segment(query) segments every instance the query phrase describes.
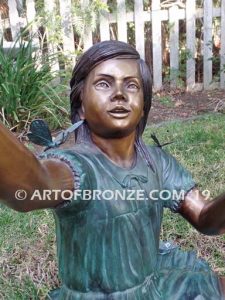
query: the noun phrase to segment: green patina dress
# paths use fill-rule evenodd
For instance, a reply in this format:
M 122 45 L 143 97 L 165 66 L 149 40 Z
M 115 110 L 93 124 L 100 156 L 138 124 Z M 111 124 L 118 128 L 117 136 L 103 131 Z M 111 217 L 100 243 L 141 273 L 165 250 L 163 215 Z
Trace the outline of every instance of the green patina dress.
M 42 157 L 53 157 L 65 161 L 71 168 L 74 174 L 75 186 L 80 190 L 117 190 L 122 191 L 126 190 L 143 191 L 145 196 L 143 200 L 106 199 L 102 199 L 83 200 L 81 196 L 61 207 L 54 209 L 56 225 L 58 256 L 60 277 L 62 281 L 62 287 L 50 294 L 50 299 L 65 300 L 99 300 L 103 299 L 122 300 L 194 299 L 198 300 L 209 299 L 222 299 L 218 278 L 210 269 L 207 263 L 197 258 L 194 252 L 183 252 L 171 243 L 159 243 L 160 229 L 164 207 L 168 207 L 175 211 L 180 203 L 178 197 L 161 200 L 157 191 L 167 190 L 171 191 L 176 190 L 179 195 L 180 190 L 188 191 L 195 185 L 189 173 L 178 164 L 176 160 L 158 147 L 148 147 L 154 164 L 155 171 L 148 167 L 141 155 L 137 153 L 136 161 L 132 168 L 126 169 L 117 166 L 103 155 L 101 151 L 94 146 L 87 143 L 78 145 L 69 150 L 52 150 Z M 154 190 L 154 201 L 148 197 L 149 193 Z

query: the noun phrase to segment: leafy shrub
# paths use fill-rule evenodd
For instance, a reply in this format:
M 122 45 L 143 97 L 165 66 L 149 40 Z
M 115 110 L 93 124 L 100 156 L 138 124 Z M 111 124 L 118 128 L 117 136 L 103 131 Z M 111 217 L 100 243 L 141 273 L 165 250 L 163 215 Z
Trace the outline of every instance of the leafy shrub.
M 68 119 L 68 108 L 67 87 L 60 84 L 54 84 L 54 79 L 56 79 L 59 74 L 54 74 L 51 70 L 51 64 L 54 63 L 54 57 L 52 56 L 45 57 L 45 62 L 39 50 L 33 48 L 31 41 L 23 42 L 18 40 L 8 51 L 4 50 L 1 44 L 0 49 L 0 120 L 8 126 L 17 128 L 22 127 L 34 118 L 44 118 L 49 124 L 52 129 L 63 125 L 63 122 Z

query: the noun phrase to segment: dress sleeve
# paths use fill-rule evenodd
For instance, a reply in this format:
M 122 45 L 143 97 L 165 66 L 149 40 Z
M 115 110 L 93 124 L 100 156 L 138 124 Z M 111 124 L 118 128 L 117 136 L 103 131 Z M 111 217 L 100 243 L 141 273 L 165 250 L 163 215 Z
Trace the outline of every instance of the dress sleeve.
M 65 200 L 54 208 L 61 210 L 65 208 L 67 209 L 80 210 L 84 209 L 90 201 L 82 199 L 83 191 L 91 190 L 95 189 L 96 185 L 96 179 L 93 169 L 86 159 L 81 155 L 71 150 L 50 150 L 40 155 L 38 159 L 57 159 L 67 164 L 70 168 L 73 174 L 74 184 L 74 191 L 71 191 L 71 198 Z
M 184 200 L 184 196 L 193 188 L 197 185 L 196 184 L 193 179 L 189 171 L 186 170 L 173 156 L 169 154 L 161 148 L 157 148 L 156 152 L 158 157 L 159 164 L 157 167 L 158 172 L 161 179 L 161 185 L 160 198 L 163 202 L 163 206 L 169 208 L 174 212 L 178 212 L 182 200 Z

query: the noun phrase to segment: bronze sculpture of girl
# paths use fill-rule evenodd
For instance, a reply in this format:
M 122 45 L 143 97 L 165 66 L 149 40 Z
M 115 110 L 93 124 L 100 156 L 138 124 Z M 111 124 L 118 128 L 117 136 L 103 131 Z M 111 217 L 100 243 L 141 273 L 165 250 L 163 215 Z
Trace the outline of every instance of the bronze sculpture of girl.
M 194 253 L 181 251 L 171 243 L 160 243 L 159 237 L 163 208 L 168 207 L 173 211 L 179 213 L 200 231 L 206 234 L 221 234 L 225 232 L 225 193 L 208 202 L 198 190 L 190 174 L 171 156 L 159 147 L 149 147 L 144 144 L 142 137 L 151 104 L 151 75 L 147 66 L 134 48 L 122 42 L 114 41 L 108 41 L 96 44 L 83 54 L 74 69 L 71 84 L 71 114 L 73 123 L 84 120 L 75 133 L 76 141 L 74 148 L 66 150 L 53 149 L 46 152 L 38 159 L 24 147 L 0 124 L 1 143 L 0 148 L 0 197 L 5 204 L 16 210 L 25 212 L 37 209 L 51 208 L 55 217 L 60 278 L 63 286 L 49 294 L 50 299 L 70 300 L 105 299 L 125 300 L 164 299 L 223 299 L 225 292 L 225 281 L 214 274 L 203 260 L 197 259 Z M 47 202 L 33 196 L 35 190 L 59 190 L 61 197 L 52 197 Z M 108 199 L 104 190 L 121 192 L 132 191 L 133 199 Z M 25 201 L 15 200 L 15 192 L 22 189 L 28 193 Z M 68 201 L 61 196 L 77 190 L 81 191 Z M 165 201 L 160 196 L 161 191 L 171 192 L 171 197 Z M 85 201 L 83 191 L 90 191 L 91 199 Z M 94 191 L 101 191 L 96 200 Z M 141 190 L 143 198 L 139 199 Z

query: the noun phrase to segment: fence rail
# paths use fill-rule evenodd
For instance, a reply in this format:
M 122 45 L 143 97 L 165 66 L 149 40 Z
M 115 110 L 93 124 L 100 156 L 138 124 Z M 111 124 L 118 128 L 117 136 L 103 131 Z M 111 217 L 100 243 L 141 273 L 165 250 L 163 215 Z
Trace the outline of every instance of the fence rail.
M 225 89 L 225 1 L 221 0 L 221 7 L 213 7 L 213 0 L 205 0 L 202 8 L 196 8 L 196 0 L 186 0 L 185 5 L 180 5 L 183 3 L 174 1 L 170 7 L 162 8 L 162 1 L 158 0 L 152 1 L 151 10 L 144 10 L 143 0 L 134 0 L 134 12 L 126 12 L 126 0 L 117 0 L 117 13 L 102 12 L 99 22 L 99 35 L 101 41 L 110 39 L 110 26 L 115 23 L 117 24 L 117 39 L 126 42 L 128 41 L 128 23 L 133 22 L 135 27 L 135 32 L 134 36 L 136 48 L 139 52 L 142 58 L 145 58 L 147 50 L 152 55 L 153 79 L 154 89 L 159 90 L 163 85 L 163 54 L 165 43 L 163 42 L 162 27 L 163 22 L 167 22 L 169 30 L 168 46 L 170 74 L 170 83 L 172 87 L 177 85 L 176 74 L 179 74 L 180 48 L 179 23 L 182 19 L 186 25 L 186 33 L 185 47 L 187 55 L 186 66 L 186 76 L 185 80 L 187 89 L 192 90 L 199 88 L 207 89 L 212 87 L 213 75 L 213 52 L 212 48 L 213 42 L 213 21 L 216 17 L 220 25 L 219 35 L 220 41 L 220 52 L 218 56 L 220 60 L 219 81 L 219 87 Z M 26 0 L 26 18 L 21 18 L 17 10 L 18 0 L 8 0 L 9 15 L 8 19 L 0 18 L 0 38 L 6 28 L 10 28 L 13 41 L 20 31 L 20 28 L 35 20 L 36 15 L 34 0 Z M 61 23 L 63 46 L 64 51 L 69 54 L 75 53 L 74 32 L 71 0 L 59 0 L 59 8 Z M 203 40 L 202 38 L 203 75 L 202 82 L 196 82 L 196 57 L 197 53 L 196 44 L 196 24 L 197 20 L 201 20 Z M 93 34 L 90 26 L 86 26 L 84 30 L 83 39 L 83 46 L 85 50 L 93 44 Z M 55 5 L 55 0 L 45 0 L 44 4 L 47 12 L 52 13 Z M 147 45 L 151 49 L 146 49 L 146 26 L 150 26 L 151 38 L 150 36 L 151 43 Z M 48 43 L 49 51 L 57 51 L 57 44 Z M 90 4 L 89 0 L 82 0 L 81 3 L 82 8 L 88 7 Z M 34 24 L 30 29 L 32 33 L 36 33 L 37 29 Z M 76 56 L 72 55 L 73 63 Z M 107 0 L 101 1 L 107 4 Z M 58 67 L 56 62 L 55 68 Z

